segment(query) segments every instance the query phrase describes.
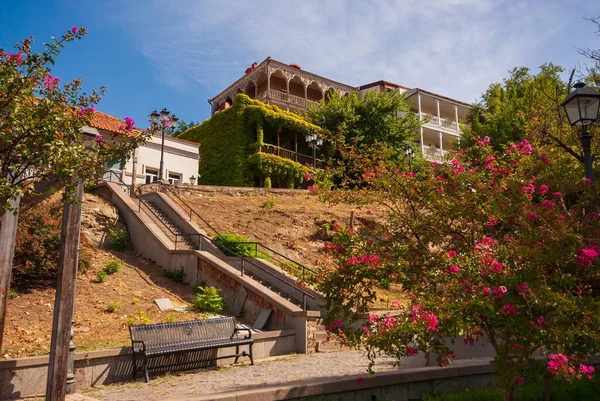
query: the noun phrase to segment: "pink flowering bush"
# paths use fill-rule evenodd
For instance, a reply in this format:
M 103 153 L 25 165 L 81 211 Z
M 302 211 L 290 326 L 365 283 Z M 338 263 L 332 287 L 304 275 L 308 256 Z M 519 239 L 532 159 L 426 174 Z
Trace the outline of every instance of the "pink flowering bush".
M 365 168 L 352 176 L 364 178 L 352 191 L 342 188 L 318 194 L 330 202 L 349 202 L 365 205 L 379 204 L 391 212 L 381 230 L 364 237 L 347 231 L 346 236 L 333 238 L 335 247 L 326 250 L 340 261 L 336 271 L 324 271 L 321 288 L 327 296 L 330 320 L 342 319 L 344 324 L 337 332 L 345 344 L 366 347 L 371 361 L 381 352 L 401 358 L 414 355 L 419 351 L 437 354 L 439 366 L 446 366 L 453 358 L 450 339 L 461 338 L 470 344 L 483 338 L 494 348 L 498 382 L 505 388 L 507 399 L 512 399 L 514 388 L 531 378 L 530 370 L 536 366 L 550 375 L 568 379 L 593 376 L 593 368 L 583 365 L 586 357 L 599 351 L 600 304 L 600 229 L 597 199 L 600 194 L 596 185 L 573 179 L 554 158 L 539 158 L 531 143 L 525 140 L 500 152 L 492 150 L 489 137 L 477 140 L 474 146 L 458 153 L 448 164 L 433 166 L 427 163 L 413 164 L 408 175 L 407 166 L 385 159 L 385 149 L 373 149 L 372 153 L 360 155 L 356 165 Z M 377 296 L 377 286 L 384 277 L 401 284 L 407 300 L 394 303 L 394 319 L 373 315 L 361 330 L 351 330 L 351 323 L 370 308 Z M 541 352 L 549 358 L 541 364 L 532 357 L 535 352 Z M 552 182 L 540 181 L 539 176 L 552 177 Z M 370 262 L 377 255 L 377 263 Z

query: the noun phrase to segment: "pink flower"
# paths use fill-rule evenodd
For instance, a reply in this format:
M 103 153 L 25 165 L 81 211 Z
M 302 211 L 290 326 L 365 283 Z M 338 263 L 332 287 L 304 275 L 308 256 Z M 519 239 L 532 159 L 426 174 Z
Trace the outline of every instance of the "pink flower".
M 538 219 L 538 215 L 535 213 L 528 213 L 527 216 L 528 219 L 532 221 L 534 221 Z
M 455 175 L 459 175 L 465 171 L 465 167 L 464 166 L 460 166 L 454 169 L 453 170 L 453 174 Z
M 93 106 L 91 106 L 87 108 L 87 111 L 92 113 L 95 112 L 95 107 Z
M 521 284 L 517 284 L 515 288 L 516 292 L 520 295 L 522 295 L 530 291 L 527 283 L 523 283 Z
M 356 380 L 357 384 L 358 382 L 359 384 L 364 382 L 364 378 L 362 377 L 357 377 Z
M 423 318 L 425 318 L 428 326 L 428 330 L 431 331 L 435 331 L 438 323 L 438 319 L 436 315 L 432 313 L 427 312 L 423 312 Z
M 496 297 L 497 298 L 501 298 L 506 294 L 507 290 L 505 286 L 499 286 L 501 287 L 494 288 L 492 291 L 492 295 Z
M 479 242 L 480 245 L 488 247 L 494 244 L 494 239 L 486 236 Z
M 449 271 L 452 273 L 457 273 L 461 270 L 458 266 L 454 265 L 449 267 Z
M 537 326 L 541 327 L 546 324 L 544 316 L 539 316 L 537 320 L 536 321 Z
M 166 127 L 171 127 L 171 119 L 169 118 L 164 118 L 164 120 L 163 120 Z
M 496 159 L 495 156 L 491 155 L 487 157 L 486 162 L 486 166 L 487 168 L 491 168 L 493 164 Z
M 71 31 L 74 35 L 77 31 L 78 27 L 76 26 L 72 26 Z
M 450 259 L 457 256 L 457 252 L 453 250 L 451 250 L 446 253 L 446 258 Z
M 347 264 L 348 266 L 352 266 L 358 264 L 359 262 L 358 258 L 355 256 L 354 256 L 347 259 Z
M 541 203 L 541 206 L 546 207 L 551 210 L 554 209 L 554 202 L 551 200 L 546 200 Z
M 562 195 L 562 193 L 560 192 L 554 192 L 553 195 L 555 198 L 560 198 Z
M 365 173 L 364 176 L 365 178 L 369 178 L 373 177 L 373 174 L 369 172 Z
M 535 186 L 531 184 L 526 185 L 522 186 L 521 191 L 524 193 L 529 194 L 533 194 L 535 191 Z
M 585 178 L 584 180 L 583 178 L 583 183 L 587 185 L 592 183 L 592 180 L 589 178 Z
M 55 88 L 58 83 L 60 82 L 60 78 L 52 76 L 53 75 L 49 74 L 47 76 L 42 79 L 42 81 L 47 89 L 51 89 Z
M 524 348 L 521 344 L 516 343 L 512 345 L 514 346 L 513 347 L 520 350 L 525 350 L 525 346 Z
M 392 301 L 391 303 L 391 307 L 396 310 L 400 308 L 400 303 L 397 301 Z
M 395 324 L 395 318 L 392 316 L 386 316 L 383 323 L 382 328 L 385 331 L 391 329 Z
M 488 226 L 492 227 L 496 225 L 498 222 L 497 218 L 490 216 L 488 218 Z
M 99 143 L 99 145 L 103 143 L 103 139 L 101 135 L 100 134 L 96 134 L 94 140 L 98 145 Z
M 581 247 L 578 252 L 577 258 L 577 264 L 582 267 L 586 267 L 592 264 L 599 255 L 598 251 L 600 250 L 598 246 L 594 245 L 588 248 Z
M 543 195 L 547 193 L 549 189 L 547 185 L 543 184 L 539 187 L 539 193 Z
M 518 385 L 522 385 L 524 382 L 524 378 L 521 376 L 518 375 L 513 378 L 514 384 L 518 386 Z
M 414 347 L 408 346 L 406 352 L 406 356 L 409 357 L 415 356 L 417 354 L 417 350 Z
M 416 174 L 412 171 L 409 171 L 407 174 L 407 176 L 412 177 Z
M 304 175 L 304 180 L 311 180 L 312 178 L 312 174 L 310 173 L 308 173 Z
M 587 366 L 583 364 L 580 364 L 579 367 L 580 372 L 590 380 L 592 380 L 592 374 L 595 370 L 593 366 Z
M 125 127 L 128 131 L 133 129 L 134 127 L 134 121 L 133 119 L 129 117 L 125 117 L 124 122 L 125 120 Z
M 502 264 L 498 262 L 494 262 L 493 264 L 492 262 L 491 268 L 493 271 L 498 272 L 498 273 L 503 271 L 503 266 Z
M 371 334 L 371 332 L 369 328 L 370 327 L 362 327 L 363 334 L 367 337 Z
M 19 52 L 15 54 L 11 53 L 8 54 L 8 59 L 12 61 L 15 60 L 15 63 L 18 65 L 22 64 L 23 60 L 22 52 Z
M 560 221 L 564 221 L 565 220 L 565 216 L 562 215 L 558 215 L 557 217 Z
M 366 213 L 370 215 L 371 213 L 372 215 L 372 213 L 371 209 L 367 209 Z
M 508 303 L 506 303 L 502 308 L 502 313 L 507 316 L 517 315 L 517 309 L 512 305 Z
M 562 354 L 560 353 L 558 354 L 551 354 L 551 359 L 548 363 L 548 369 L 547 367 L 548 372 L 554 375 L 556 375 L 560 369 L 566 366 L 568 362 L 568 358 Z

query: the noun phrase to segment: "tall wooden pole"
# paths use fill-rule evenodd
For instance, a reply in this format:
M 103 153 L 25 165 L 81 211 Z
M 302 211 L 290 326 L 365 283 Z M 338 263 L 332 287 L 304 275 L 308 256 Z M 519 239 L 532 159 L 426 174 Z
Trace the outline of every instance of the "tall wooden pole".
M 20 197 L 9 201 L 13 211 L 6 211 L 0 221 L 0 352 L 2 349 L 3 337 L 10 287 L 12 266 L 18 219 L 18 210 L 20 202 Z
M 76 203 L 65 203 L 63 214 L 56 294 L 55 298 L 50 355 L 48 369 L 48 375 L 46 397 L 46 401 L 64 401 L 68 388 L 67 384 L 68 364 L 73 316 L 75 303 L 75 287 L 79 252 L 81 221 L 81 205 L 83 198 L 83 180 L 77 180 L 77 187 Z M 70 381 L 70 390 L 74 392 L 74 375 Z

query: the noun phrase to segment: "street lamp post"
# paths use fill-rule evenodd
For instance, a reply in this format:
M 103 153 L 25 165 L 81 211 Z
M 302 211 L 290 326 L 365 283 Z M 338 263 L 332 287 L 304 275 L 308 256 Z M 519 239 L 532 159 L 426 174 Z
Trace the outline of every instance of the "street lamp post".
M 412 170 L 412 168 L 411 163 L 414 155 L 414 151 L 412 147 L 407 145 L 404 149 L 404 155 L 405 157 L 408 161 L 409 166 L 409 170 L 413 171 Z
M 579 82 L 574 85 L 576 89 L 568 95 L 562 105 L 567 115 L 570 125 L 581 127 L 581 133 L 579 137 L 583 148 L 584 162 L 586 178 L 593 181 L 593 172 L 591 148 L 591 136 L 587 129 L 587 127 L 598 119 L 598 113 L 600 105 L 600 94 L 593 89 L 585 87 L 585 84 Z
M 172 131 L 174 131 L 176 122 L 179 120 L 174 114 L 170 116 L 170 112 L 165 108 L 163 108 L 160 113 L 155 110 L 149 115 L 149 121 L 154 129 L 159 125 L 159 118 L 162 138 L 161 143 L 161 154 L 159 170 L 159 174 L 158 181 L 162 183 L 163 179 L 164 153 L 164 148 L 165 132 L 167 128 L 171 127 Z
M 323 143 L 323 140 L 319 138 L 317 134 L 315 133 L 309 133 L 305 134 L 305 140 L 310 148 L 312 148 L 313 152 L 313 167 L 316 168 L 316 153 L 317 149 L 321 147 Z

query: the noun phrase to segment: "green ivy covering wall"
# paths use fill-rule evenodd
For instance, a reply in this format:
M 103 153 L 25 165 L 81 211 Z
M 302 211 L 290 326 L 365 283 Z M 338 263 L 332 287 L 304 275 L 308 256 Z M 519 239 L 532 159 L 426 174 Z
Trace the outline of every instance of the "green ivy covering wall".
M 199 173 L 199 184 L 211 185 L 252 186 L 256 175 L 266 182 L 284 182 L 287 187 L 301 186 L 304 175 L 308 172 L 307 168 L 291 160 L 269 154 L 255 153 L 263 144 L 263 127 L 267 125 L 281 130 L 290 131 L 302 136 L 306 133 L 319 131 L 319 127 L 307 122 L 299 115 L 282 110 L 275 106 L 251 99 L 245 94 L 235 95 L 233 106 L 214 115 L 203 123 L 184 132 L 179 137 L 183 139 L 198 142 L 200 158 Z
M 272 180 L 276 180 L 282 182 L 285 187 L 292 188 L 301 186 L 305 175 L 309 172 L 308 168 L 294 161 L 274 155 L 260 152 L 248 156 L 248 163 L 256 173 L 265 179 L 265 187 L 270 187 Z

